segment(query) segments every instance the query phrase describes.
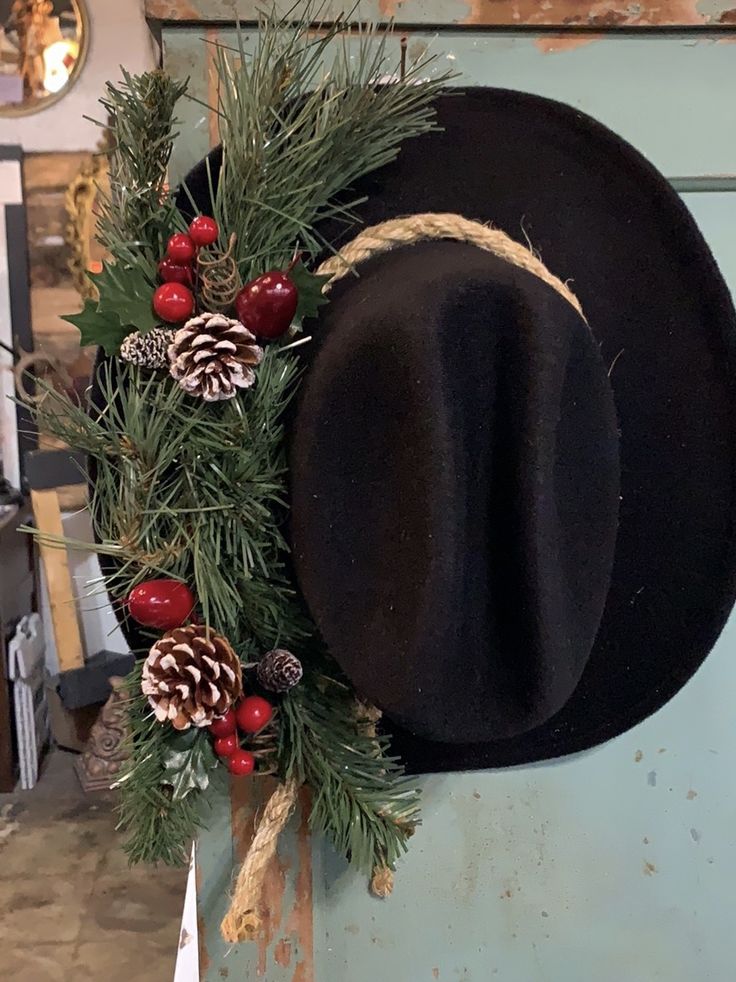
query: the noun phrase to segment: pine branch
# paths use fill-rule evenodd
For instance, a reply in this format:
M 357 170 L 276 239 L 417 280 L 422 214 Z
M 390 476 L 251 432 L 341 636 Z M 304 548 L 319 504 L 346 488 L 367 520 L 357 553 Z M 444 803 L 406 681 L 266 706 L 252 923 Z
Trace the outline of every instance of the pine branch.
M 311 675 L 285 697 L 282 704 L 282 726 L 279 750 L 280 771 L 285 778 L 293 777 L 313 788 L 310 829 L 329 837 L 338 852 L 368 876 L 378 866 L 393 866 L 406 849 L 408 840 L 419 821 L 419 789 L 405 775 L 397 759 L 388 756 L 388 738 L 374 734 L 375 723 L 364 715 L 350 690 L 336 679 Z
M 260 24 L 255 53 L 245 52 L 241 33 L 238 52 L 216 44 L 214 62 L 219 81 L 217 108 L 223 145 L 223 160 L 213 207 L 221 229 L 237 233 L 237 260 L 246 279 L 269 268 L 283 266 L 290 258 L 297 240 L 312 259 L 326 247 L 315 228 L 327 218 L 350 219 L 355 202 L 350 200 L 349 188 L 357 179 L 394 159 L 404 139 L 429 131 L 434 125 L 433 99 L 451 75 L 434 73 L 432 80 L 424 80 L 432 59 L 424 59 L 411 68 L 402 84 L 377 85 L 378 80 L 398 68 L 389 55 L 390 28 L 352 29 L 342 22 L 323 27 L 316 37 L 309 23 L 319 18 L 319 5 L 310 4 L 296 28 L 290 22 L 290 15 L 266 14 Z
M 106 96 L 99 101 L 107 115 L 107 127 L 110 135 L 109 164 L 109 192 L 103 191 L 97 229 L 98 240 L 120 262 L 136 265 L 142 260 L 150 266 L 164 255 L 165 242 L 177 221 L 177 213 L 166 187 L 167 168 L 176 132 L 173 114 L 176 103 L 186 91 L 187 83 L 177 82 L 161 70 L 134 75 L 124 71 L 121 84 L 106 83 Z
M 119 791 L 119 829 L 127 833 L 128 837 L 124 847 L 131 864 L 160 862 L 173 866 L 183 866 L 188 862 L 191 843 L 204 824 L 203 804 L 206 798 L 198 792 L 175 798 L 171 785 L 167 783 L 166 759 L 168 748 L 164 729 L 153 718 L 145 698 L 140 692 L 141 670 L 139 665 L 126 680 L 127 699 L 126 704 L 129 732 L 127 747 L 130 755 L 115 786 Z M 207 736 L 201 733 L 193 736 L 207 742 Z

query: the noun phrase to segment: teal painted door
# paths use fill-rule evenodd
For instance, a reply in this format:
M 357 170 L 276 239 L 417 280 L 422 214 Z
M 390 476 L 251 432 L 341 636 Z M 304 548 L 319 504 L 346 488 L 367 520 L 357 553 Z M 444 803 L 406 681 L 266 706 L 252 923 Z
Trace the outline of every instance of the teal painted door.
M 590 752 L 550 763 L 501 771 L 425 777 L 423 823 L 397 873 L 393 896 L 377 901 L 324 842 L 310 839 L 301 813 L 291 823 L 268 883 L 269 918 L 261 941 L 228 949 L 217 934 L 232 868 L 247 841 L 264 787 L 238 783 L 234 796 L 214 803 L 210 826 L 198 843 L 198 892 L 202 978 L 302 982 L 501 982 L 729 982 L 733 977 L 733 884 L 736 879 L 736 619 L 732 619 L 713 653 L 687 687 L 659 713 L 625 735 Z M 591 113 L 635 144 L 675 183 L 703 230 L 732 289 L 736 290 L 736 45 L 732 34 L 705 28 L 729 22 L 723 5 L 700 3 L 684 21 L 692 32 L 599 35 L 448 27 L 429 34 L 423 26 L 410 32 L 409 55 L 430 45 L 462 75 L 458 82 L 506 86 L 553 96 Z M 171 24 L 163 28 L 165 64 L 175 75 L 192 77 L 192 94 L 206 103 L 213 95 L 207 40 L 231 38 L 229 26 Z M 216 125 L 198 101 L 184 107 L 184 126 L 171 167 L 173 181 L 216 139 Z M 437 1 L 424 4 L 415 24 L 452 22 L 456 7 Z M 190 19 L 206 15 L 207 0 L 191 5 Z M 163 16 L 173 4 L 150 0 Z M 586 4 L 590 10 L 618 5 Z M 625 6 L 652 10 L 650 3 Z M 522 3 L 503 8 L 533 9 Z

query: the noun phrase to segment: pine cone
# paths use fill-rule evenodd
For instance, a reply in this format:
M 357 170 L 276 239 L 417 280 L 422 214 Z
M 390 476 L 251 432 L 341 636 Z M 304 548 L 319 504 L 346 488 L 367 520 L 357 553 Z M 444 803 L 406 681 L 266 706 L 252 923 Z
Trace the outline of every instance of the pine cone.
M 275 692 L 285 692 L 295 686 L 302 679 L 303 671 L 301 663 L 297 657 L 285 649 L 274 649 L 263 656 L 257 667 L 257 677 L 259 682 L 265 689 Z
M 257 345 L 255 336 L 238 321 L 217 313 L 204 313 L 191 319 L 176 332 L 168 351 L 171 375 L 187 393 L 211 402 L 235 397 L 239 389 L 251 387 L 255 380 L 255 373 L 252 366 L 259 365 L 264 351 Z
M 242 674 L 241 663 L 228 641 L 206 626 L 192 624 L 168 632 L 152 646 L 143 667 L 142 688 L 159 722 L 170 721 L 176 729 L 184 730 L 193 725 L 197 727 L 207 726 L 216 718 L 222 716 L 242 694 Z
M 123 340 L 120 350 L 120 359 L 135 365 L 152 370 L 161 369 L 168 367 L 168 349 L 173 339 L 175 333 L 172 329 L 155 328 L 144 335 L 137 331 L 130 334 Z

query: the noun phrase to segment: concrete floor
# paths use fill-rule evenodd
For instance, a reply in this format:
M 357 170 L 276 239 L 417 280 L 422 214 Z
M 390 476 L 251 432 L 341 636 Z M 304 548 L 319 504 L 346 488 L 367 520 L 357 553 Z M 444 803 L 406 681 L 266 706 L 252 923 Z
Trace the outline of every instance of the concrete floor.
M 115 827 L 114 799 L 110 793 L 83 794 L 72 768 L 74 755 L 56 750 L 48 757 L 39 783 L 32 791 L 0 796 L 0 978 L 19 982 L 172 982 L 186 882 L 186 870 L 129 868 Z

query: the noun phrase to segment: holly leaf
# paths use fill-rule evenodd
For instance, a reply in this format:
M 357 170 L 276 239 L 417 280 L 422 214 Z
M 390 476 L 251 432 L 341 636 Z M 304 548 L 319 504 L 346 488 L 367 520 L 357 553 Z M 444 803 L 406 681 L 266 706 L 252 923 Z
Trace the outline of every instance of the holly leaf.
M 103 261 L 103 268 L 100 273 L 90 274 L 90 278 L 99 293 L 98 310 L 103 313 L 116 315 L 122 324 L 130 327 L 126 333 L 135 330 L 143 334 L 158 326 L 159 322 L 152 308 L 152 299 L 154 288 L 143 267 Z
M 87 299 L 81 312 L 76 314 L 64 315 L 63 319 L 74 325 L 80 332 L 80 342 L 81 346 L 96 345 L 102 346 L 107 355 L 114 355 L 118 350 L 123 340 L 130 332 L 128 327 L 123 324 L 117 314 L 111 311 L 101 312 L 96 301 Z
M 300 260 L 288 273 L 289 278 L 297 288 L 298 294 L 298 299 L 295 319 L 300 321 L 307 318 L 316 316 L 319 307 L 327 303 L 328 299 L 322 292 L 324 284 L 331 278 L 327 275 L 318 275 L 308 270 Z
M 180 749 L 186 741 L 173 739 L 164 757 L 164 771 L 162 783 L 171 787 L 173 800 L 181 800 L 193 791 L 205 791 L 210 783 L 210 773 L 217 764 L 217 760 L 210 742 L 206 735 L 198 731 L 189 746 Z

